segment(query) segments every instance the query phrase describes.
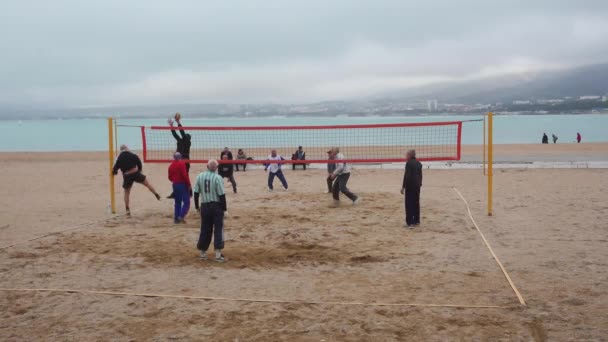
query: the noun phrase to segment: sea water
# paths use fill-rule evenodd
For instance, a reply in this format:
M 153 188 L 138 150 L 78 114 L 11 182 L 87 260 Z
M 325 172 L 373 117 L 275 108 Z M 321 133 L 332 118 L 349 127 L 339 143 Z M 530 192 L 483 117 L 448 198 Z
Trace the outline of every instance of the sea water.
M 0 121 L 0 151 L 100 151 L 107 150 L 108 142 L 108 132 L 107 119 L 63 119 L 61 120 L 14 120 Z M 555 133 L 559 138 L 558 143 L 571 143 L 575 141 L 577 132 L 581 133 L 583 142 L 608 142 L 608 115 L 600 114 L 587 114 L 565 115 L 496 115 L 494 121 L 494 140 L 496 144 L 540 143 L 542 134 L 546 132 L 549 137 Z M 458 121 L 479 120 L 482 116 L 427 115 L 406 117 L 325 117 L 305 118 L 301 117 L 237 118 L 191 119 L 183 118 L 183 124 L 187 126 L 277 126 L 361 124 L 415 122 Z M 128 144 L 132 149 L 141 149 L 142 144 L 141 133 L 139 127 L 118 127 L 118 144 Z M 463 123 L 462 144 L 481 144 L 483 140 L 482 121 L 473 121 Z M 167 125 L 166 118 L 153 119 L 118 119 L 118 125 L 151 126 Z M 292 144 L 297 147 L 298 142 Z

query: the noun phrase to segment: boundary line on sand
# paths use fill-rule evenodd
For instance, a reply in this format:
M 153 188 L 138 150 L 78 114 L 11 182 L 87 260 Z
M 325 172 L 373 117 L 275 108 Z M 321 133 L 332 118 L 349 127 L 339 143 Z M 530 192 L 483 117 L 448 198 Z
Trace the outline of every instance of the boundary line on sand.
M 96 224 L 106 222 L 126 215 L 126 213 L 115 215 L 111 217 L 77 225 L 67 229 L 53 232 L 42 235 L 26 240 L 15 242 L 15 243 L 0 247 L 0 250 L 2 250 L 36 240 L 46 237 L 80 229 Z
M 72 293 L 85 294 L 119 296 L 129 296 L 159 298 L 188 299 L 211 301 L 223 301 L 246 302 L 281 304 L 321 305 L 363 306 L 403 307 L 426 307 L 449 308 L 473 308 L 504 309 L 509 308 L 504 306 L 487 305 L 445 304 L 431 304 L 409 303 L 376 303 L 354 302 L 326 301 L 296 300 L 260 299 L 200 296 L 178 295 L 147 293 L 118 292 L 108 291 L 83 290 L 67 289 L 42 288 L 0 288 L 1 292 L 40 292 L 63 293 L 74 294 Z
M 454 192 L 455 191 L 465 204 L 469 217 L 474 225 L 476 229 L 479 233 L 483 241 L 493 257 L 502 271 L 505 277 L 509 283 L 512 289 L 516 295 L 521 305 L 526 306 L 527 305 L 523 297 L 520 293 L 503 265 L 495 253 L 474 219 L 468 203 L 459 190 L 455 187 L 453 187 Z

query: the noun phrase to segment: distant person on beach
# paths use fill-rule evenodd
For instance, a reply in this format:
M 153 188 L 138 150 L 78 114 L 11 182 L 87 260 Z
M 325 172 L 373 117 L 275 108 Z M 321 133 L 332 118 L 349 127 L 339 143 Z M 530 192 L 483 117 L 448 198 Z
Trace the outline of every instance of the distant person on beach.
M 336 164 L 334 163 L 327 163 L 327 170 L 328 174 L 326 180 L 328 189 L 327 193 L 332 193 L 333 181 L 332 175 L 336 168 Z M 334 157 L 331 150 L 330 150 L 328 151 L 327 152 L 328 156 L 328 160 L 334 160 Z
M 229 148 L 227 147 L 225 147 L 223 151 L 222 151 L 220 155 L 220 159 L 223 159 L 223 156 L 226 155 L 228 156 L 227 160 L 233 160 L 233 155 Z
M 340 202 L 339 196 L 340 192 L 342 193 L 350 199 L 354 206 L 360 202 L 360 198 L 355 194 L 350 191 L 347 187 L 347 184 L 350 178 L 350 165 L 345 162 L 339 162 L 335 164 L 335 169 L 331 175 L 331 179 L 333 180 L 332 193 L 335 207 L 339 206 Z M 331 150 L 331 156 L 336 160 L 346 160 L 345 156 L 341 153 L 339 147 L 333 147 Z
M 244 161 L 248 160 L 247 156 L 243 149 L 238 149 L 237 156 L 237 160 L 241 160 Z M 243 164 L 236 164 L 236 171 L 240 171 L 238 166 L 242 166 L 244 172 L 246 169 L 247 164 L 245 163 Z
M 210 160 L 207 165 L 207 171 L 200 173 L 197 177 L 194 188 L 194 194 L 195 208 L 199 211 L 199 199 L 200 197 L 201 228 L 197 248 L 200 252 L 200 259 L 207 260 L 207 251 L 213 236 L 215 253 L 215 261 L 220 262 L 224 262 L 225 258 L 221 251 L 224 249 L 224 214 L 227 210 L 227 205 L 222 177 L 215 173 L 219 165 L 216 160 Z
M 176 152 L 180 153 L 182 160 L 186 160 L 185 164 L 187 172 L 189 172 L 190 164 L 187 160 L 189 160 L 191 144 L 191 135 L 186 133 L 182 128 L 181 119 L 181 113 L 176 113 L 173 118 L 168 119 L 169 126 L 171 127 L 171 132 L 177 143 Z M 173 128 L 174 126 L 174 122 L 177 122 L 180 132 L 179 136 Z M 173 192 L 166 198 L 171 199 L 175 198 Z
M 130 193 L 133 183 L 137 182 L 147 187 L 155 196 L 157 200 L 161 199 L 160 195 L 155 190 L 151 184 L 147 181 L 146 177 L 142 172 L 142 164 L 140 158 L 135 153 L 131 152 L 126 145 L 120 145 L 120 153 L 115 162 L 113 169 L 113 173 L 115 176 L 120 168 L 123 175 L 124 201 L 127 215 L 130 215 Z
M 552 139 L 554 144 L 556 144 L 556 143 L 558 139 L 558 137 L 554 134 L 552 134 Z
M 174 224 L 185 223 L 185 219 L 190 207 L 190 197 L 192 194 L 192 189 L 191 184 L 187 170 L 186 165 L 179 152 L 175 152 L 172 159 L 174 159 L 168 168 L 168 179 L 171 181 L 174 195 Z
M 273 191 L 273 184 L 275 176 L 279 178 L 286 192 L 288 189 L 288 184 L 282 171 L 282 163 L 274 163 L 270 162 L 265 164 L 264 165 L 264 171 L 269 171 L 268 178 L 268 191 L 271 192 Z M 286 160 L 282 156 L 278 155 L 276 149 L 272 149 L 270 154 L 267 158 L 268 161 L 279 161 Z
M 234 176 L 234 164 L 226 164 L 222 163 L 221 165 L 220 163 L 218 170 L 218 174 L 223 178 L 228 178 L 231 183 L 233 188 L 233 191 L 236 195 L 237 191 L 237 185 Z M 229 155 L 225 154 L 222 157 L 222 161 L 228 161 L 228 156 Z
M 579 143 L 580 143 L 582 139 L 582 138 L 581 134 L 577 132 L 576 140 L 578 144 Z
M 543 133 L 542 142 L 542 144 L 548 144 L 548 137 L 546 133 Z
M 406 221 L 405 226 L 411 229 L 420 224 L 420 191 L 422 184 L 422 165 L 416 158 L 416 154 L 415 150 L 409 150 L 406 155 L 407 160 L 405 168 L 405 172 L 401 190 L 401 194 L 405 194 L 405 201 Z
M 298 148 L 292 156 L 292 160 L 305 160 L 305 157 L 306 155 L 304 151 L 302 146 L 299 146 Z M 306 164 L 304 163 L 300 164 L 294 163 L 292 164 L 292 168 L 294 171 L 297 165 L 302 165 L 304 170 L 306 170 Z

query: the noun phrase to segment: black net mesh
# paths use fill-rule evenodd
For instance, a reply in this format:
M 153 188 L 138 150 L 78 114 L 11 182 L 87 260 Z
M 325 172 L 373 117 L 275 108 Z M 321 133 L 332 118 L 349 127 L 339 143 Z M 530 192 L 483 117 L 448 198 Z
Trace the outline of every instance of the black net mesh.
M 272 149 L 276 149 L 279 154 L 286 158 L 288 163 L 298 147 L 302 146 L 306 154 L 306 163 L 327 163 L 327 150 L 334 146 L 340 147 L 341 152 L 352 162 L 392 162 L 403 161 L 405 152 L 410 149 L 415 149 L 418 159 L 424 161 L 459 160 L 461 122 L 438 122 L 432 123 L 334 126 L 280 127 L 183 127 L 184 133 L 191 135 L 190 161 L 195 162 L 205 162 L 210 159 L 220 159 L 220 153 L 227 146 L 236 158 L 237 149 L 243 149 L 253 163 L 264 161 Z M 146 127 L 143 131 L 145 158 L 146 162 L 169 162 L 177 148 L 177 141 L 171 133 L 169 127 Z M 175 132 L 181 137 L 180 131 Z

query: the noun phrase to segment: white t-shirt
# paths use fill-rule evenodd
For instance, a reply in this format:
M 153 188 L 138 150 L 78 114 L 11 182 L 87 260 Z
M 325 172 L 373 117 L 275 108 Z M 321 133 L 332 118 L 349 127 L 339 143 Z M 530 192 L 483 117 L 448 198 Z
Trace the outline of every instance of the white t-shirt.
M 350 167 L 348 163 L 343 163 L 345 162 L 339 163 L 337 161 L 335 171 L 332 173 L 336 176 L 343 174 L 346 174 L 351 172 Z M 345 157 L 342 153 L 338 153 L 335 158 L 337 160 L 343 160 L 346 158 Z
M 268 167 L 271 173 L 275 173 L 279 171 L 281 168 L 281 164 L 275 163 L 270 163 Z M 269 155 L 267 159 L 268 160 L 276 160 L 274 161 L 284 160 L 284 158 L 279 155 L 275 156 L 277 157 L 272 157 L 272 155 Z

